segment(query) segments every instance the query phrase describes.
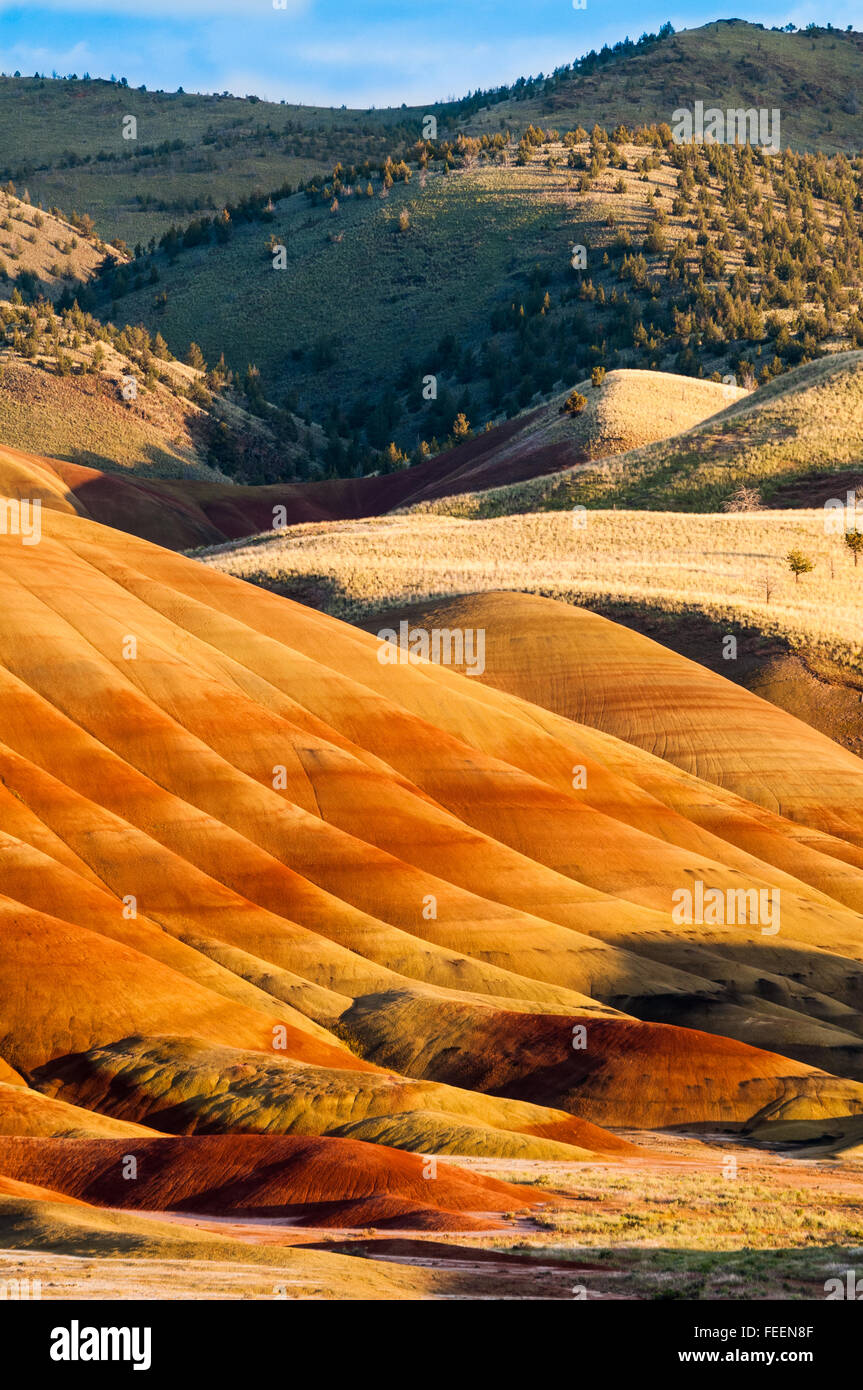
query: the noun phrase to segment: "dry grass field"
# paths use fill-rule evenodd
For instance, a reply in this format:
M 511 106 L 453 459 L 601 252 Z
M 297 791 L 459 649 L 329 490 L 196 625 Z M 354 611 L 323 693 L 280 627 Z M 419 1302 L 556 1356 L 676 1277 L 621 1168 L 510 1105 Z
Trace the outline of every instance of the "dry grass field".
M 75 365 L 74 375 L 58 376 L 49 358 L 47 370 L 0 350 L 0 433 L 5 445 L 112 472 L 129 470 L 143 478 L 198 478 L 228 480 L 207 464 L 189 424 L 204 413 L 170 386 L 170 375 L 185 388 L 195 375 L 177 363 L 173 374 L 167 372 L 169 384 L 142 388 L 134 401 L 122 399 L 123 376 L 131 371 L 127 358 L 106 346 L 104 365 L 97 374 L 85 371 L 89 354 L 69 352 Z
M 730 1150 L 714 1140 L 665 1135 L 639 1136 L 648 1146 L 644 1157 L 620 1165 L 456 1160 L 457 1166 L 515 1184 L 542 1203 L 529 1215 L 507 1212 L 506 1229 L 474 1233 L 299 1228 L 278 1220 L 141 1215 L 0 1194 L 0 1281 L 39 1279 L 44 1299 L 407 1299 L 458 1300 L 468 1297 L 603 1300 L 823 1299 L 828 1278 L 845 1278 L 863 1259 L 859 1166 L 791 1159 L 750 1148 Z
M 418 514 L 298 527 L 201 553 L 207 565 L 284 593 L 313 594 L 330 612 L 355 621 L 382 609 L 460 594 L 498 590 L 523 591 L 590 605 L 596 600 L 613 600 L 679 615 L 698 614 L 725 625 L 753 627 L 859 673 L 863 616 L 863 574 L 840 535 L 826 533 L 824 510 L 704 514 L 664 512 L 574 510 L 471 521 L 439 515 Z M 815 569 L 795 580 L 785 558 L 795 548 L 811 559 Z
M 12 280 L 23 271 L 30 272 L 38 282 L 41 293 L 54 296 L 68 283 L 89 281 L 105 257 L 119 265 L 128 260 L 124 254 L 90 234 L 86 234 L 61 216 L 41 209 L 7 191 L 0 191 L 0 282 Z

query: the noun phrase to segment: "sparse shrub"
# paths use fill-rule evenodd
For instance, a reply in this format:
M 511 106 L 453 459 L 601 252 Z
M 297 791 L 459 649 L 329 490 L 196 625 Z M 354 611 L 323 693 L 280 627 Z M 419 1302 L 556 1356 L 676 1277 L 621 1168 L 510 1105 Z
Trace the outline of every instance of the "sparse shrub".
M 207 369 L 207 365 L 201 349 L 197 342 L 191 341 L 185 358 L 186 364 L 204 373 Z
M 195 380 L 190 384 L 188 392 L 189 399 L 194 403 L 203 408 L 209 407 L 211 403 L 211 396 L 200 380 Z
M 587 404 L 587 398 L 574 389 L 560 408 L 559 413 L 575 416 L 579 415 L 585 408 Z
M 732 493 L 722 504 L 722 511 L 729 513 L 743 513 L 761 510 L 763 506 L 763 500 L 758 489 L 741 484 Z
M 644 250 L 649 254 L 659 254 L 665 251 L 666 247 L 666 240 L 663 231 L 658 227 L 655 224 L 648 233 L 644 242 Z
M 846 532 L 844 536 L 844 543 L 853 556 L 855 568 L 857 565 L 859 556 L 863 551 L 863 534 L 855 529 Z
M 594 366 L 591 370 L 591 383 L 594 388 L 601 388 L 606 375 L 606 368 L 603 366 Z
M 800 575 L 812 572 L 815 567 L 814 562 L 804 555 L 800 550 L 795 548 L 786 554 L 786 562 L 789 568 L 794 575 L 795 582 L 799 582 Z
M 452 428 L 452 437 L 455 443 L 460 443 L 466 439 L 470 438 L 472 434 L 470 423 L 464 413 L 460 412 L 455 417 Z
M 390 442 L 383 453 L 383 472 L 390 473 L 402 470 L 409 465 L 409 460 L 406 454 L 396 446 L 395 442 Z

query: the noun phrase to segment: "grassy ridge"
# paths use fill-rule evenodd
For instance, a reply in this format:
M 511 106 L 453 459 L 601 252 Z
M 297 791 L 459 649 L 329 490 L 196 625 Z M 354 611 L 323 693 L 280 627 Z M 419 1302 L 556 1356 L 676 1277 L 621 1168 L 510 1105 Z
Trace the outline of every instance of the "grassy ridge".
M 713 418 L 681 434 L 597 463 L 512 485 L 418 504 L 414 511 L 482 519 L 522 512 L 617 506 L 662 511 L 681 510 L 701 512 L 719 509 L 741 486 L 758 490 L 767 504 L 798 480 L 819 480 L 825 500 L 830 493 L 830 474 L 863 465 L 863 352 L 841 353 L 798 368 L 723 409 Z M 845 481 L 840 482 L 839 498 L 845 499 Z
M 430 95 L 427 106 L 368 111 L 299 106 L 236 96 L 142 91 L 103 81 L 0 77 L 0 148 L 7 150 L 4 176 L 24 181 L 36 199 L 96 215 L 105 237 L 144 242 L 164 230 L 195 198 L 222 204 L 259 188 L 273 188 L 354 159 L 383 157 L 396 139 L 419 137 L 423 114 L 433 113 L 450 136 L 509 128 L 518 134 L 531 123 L 565 126 L 669 121 L 674 108 L 699 98 L 725 106 L 755 105 L 781 108 L 784 142 L 799 150 L 856 151 L 860 144 L 859 115 L 853 104 L 863 85 L 863 37 L 834 30 L 784 34 L 739 21 L 721 21 L 679 33 L 645 50 L 621 55 L 591 71 L 590 61 L 580 69 L 569 62 L 543 80 L 516 84 L 510 91 L 441 106 Z M 138 142 L 122 139 L 123 116 L 134 115 L 138 122 Z M 569 42 L 578 46 L 577 29 Z
M 2 172 L 30 191 L 31 198 L 93 215 L 106 238 L 120 237 L 132 244 L 162 233 L 171 223 L 189 221 L 197 206 L 218 208 L 254 191 L 304 179 L 330 167 L 338 153 L 379 154 L 392 146 L 391 127 L 405 118 L 405 112 L 342 112 L 326 108 L 291 106 L 230 96 L 142 91 L 99 80 L 55 80 L 4 77 L 0 79 L 0 147 L 7 152 Z M 124 117 L 132 115 L 137 120 L 137 139 L 124 139 Z
M 797 647 L 805 647 L 850 670 L 860 669 L 863 604 L 859 570 L 839 535 L 826 533 L 823 511 L 793 511 L 701 516 L 675 512 L 601 511 L 579 516 L 532 514 L 469 522 L 441 516 L 406 516 L 296 527 L 283 534 L 219 547 L 203 556 L 215 568 L 288 595 L 315 582 L 330 613 L 355 621 L 381 609 L 478 591 L 519 590 L 580 603 L 615 601 L 755 628 Z M 814 570 L 796 582 L 785 560 L 791 549 L 799 549 L 814 563 Z
M 861 146 L 860 115 L 851 98 L 863 91 L 863 34 L 823 30 L 785 34 L 737 20 L 721 20 L 674 35 L 648 52 L 632 55 L 592 73 L 546 84 L 546 90 L 525 100 L 510 100 L 473 114 L 468 123 L 473 130 L 498 128 L 499 123 L 581 125 L 669 121 L 676 106 L 691 106 L 696 99 L 725 108 L 754 105 L 782 109 L 782 144 L 798 150 L 857 151 Z

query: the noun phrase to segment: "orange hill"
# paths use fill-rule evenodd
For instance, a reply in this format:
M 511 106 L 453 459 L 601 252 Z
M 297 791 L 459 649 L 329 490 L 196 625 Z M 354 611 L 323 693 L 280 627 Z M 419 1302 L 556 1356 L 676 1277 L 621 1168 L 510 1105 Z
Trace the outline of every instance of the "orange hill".
M 788 804 L 777 750 L 804 728 L 770 706 L 709 702 L 707 686 L 689 706 L 653 643 L 636 652 L 644 670 L 628 667 L 629 635 L 607 624 L 596 643 L 597 659 L 620 643 L 617 676 L 630 697 L 630 724 L 616 733 L 596 726 L 602 703 L 616 707 L 584 655 L 586 624 L 567 637 L 572 610 L 514 596 L 460 609 L 462 620 L 488 626 L 489 678 L 511 681 L 523 648 L 546 665 L 532 702 L 442 667 L 381 664 L 374 636 L 82 517 L 72 509 L 46 509 L 40 544 L 0 536 L 0 844 L 4 859 L 0 945 L 0 1110 L 5 1134 L 105 1136 L 110 1123 L 176 1135 L 322 1139 L 387 1146 L 384 1166 L 401 1173 L 394 1150 L 553 1160 L 627 1156 L 634 1148 L 599 1125 L 751 1124 L 761 1111 L 792 1100 L 802 1118 L 862 1115 L 863 853 L 855 844 L 854 758 L 824 741 L 810 747 L 824 781 L 846 777 L 845 812 L 813 784 Z M 723 890 L 781 890 L 782 928 L 772 937 L 753 924 L 680 926 L 671 913 L 673 891 L 701 879 Z M 631 711 L 641 682 L 681 745 L 711 747 L 704 710 L 712 710 L 717 765 L 682 769 Z M 343 1220 L 399 1220 L 399 1202 L 435 1207 L 397 1188 L 362 1192 L 362 1207 L 339 1210 Z M 44 1167 L 28 1169 L 36 1185 L 78 1196 L 61 1149 L 46 1147 Z M 585 692 L 571 718 L 544 708 L 578 660 Z M 313 1201 L 353 1202 L 356 1193 L 327 1189 Z M 735 756 L 734 721 L 750 774 Z
M 434 1229 L 480 1229 L 495 1224 L 494 1220 L 475 1221 L 465 1214 L 474 1211 L 497 1213 L 533 1204 L 516 1186 L 444 1164 L 435 1165 L 433 1179 L 428 1162 L 415 1154 L 388 1152 L 372 1145 L 346 1140 L 252 1136 L 214 1136 L 194 1139 L 163 1138 L 130 1140 L 0 1139 L 0 1172 L 8 1179 L 43 1185 L 49 1180 L 55 1193 L 93 1205 L 141 1211 L 290 1216 L 306 1224 L 355 1226 L 399 1224 Z

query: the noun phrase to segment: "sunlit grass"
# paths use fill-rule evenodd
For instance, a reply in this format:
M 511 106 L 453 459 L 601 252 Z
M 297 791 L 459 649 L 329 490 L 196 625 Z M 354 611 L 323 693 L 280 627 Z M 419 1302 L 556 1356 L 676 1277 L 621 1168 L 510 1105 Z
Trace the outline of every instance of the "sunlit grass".
M 330 610 L 354 621 L 385 607 L 480 591 L 520 590 L 581 604 L 599 600 L 626 601 L 672 614 L 695 613 L 723 624 L 753 627 L 851 669 L 859 666 L 863 620 L 863 567 L 856 567 L 841 535 L 827 534 L 822 510 L 705 515 L 681 513 L 594 511 L 580 520 L 567 513 L 538 513 L 471 522 L 447 517 L 419 515 L 296 527 L 283 534 L 224 547 L 204 557 L 214 567 L 290 593 L 291 584 L 314 579 L 328 590 Z M 785 558 L 796 547 L 814 562 L 815 569 L 796 582 Z

